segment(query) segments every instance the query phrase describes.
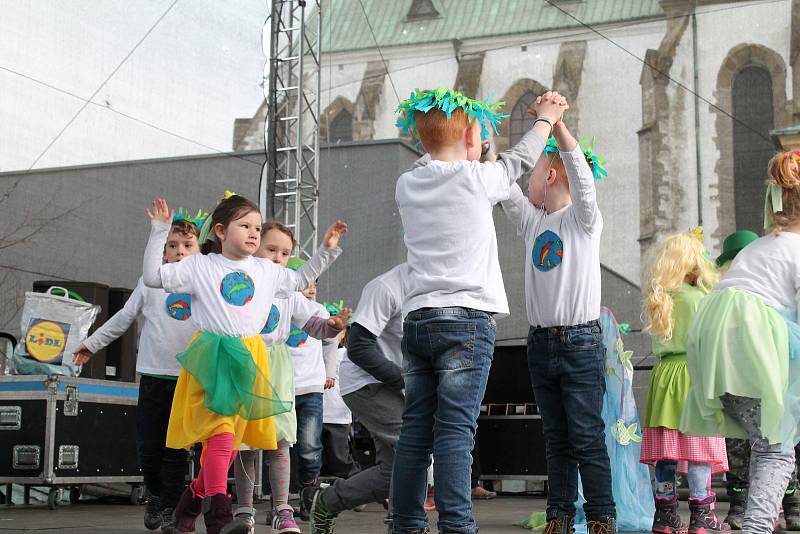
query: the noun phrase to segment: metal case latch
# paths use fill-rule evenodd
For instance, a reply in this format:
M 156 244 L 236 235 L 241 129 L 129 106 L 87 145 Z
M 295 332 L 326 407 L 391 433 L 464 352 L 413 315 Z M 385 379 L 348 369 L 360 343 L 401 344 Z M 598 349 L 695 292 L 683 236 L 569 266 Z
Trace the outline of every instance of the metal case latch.
M 36 445 L 14 445 L 12 453 L 12 465 L 14 469 L 28 469 L 32 470 L 40 468 L 41 458 L 41 447 Z
M 58 469 L 78 469 L 79 451 L 79 445 L 60 445 L 58 451 Z
M 65 389 L 66 397 L 64 403 L 64 416 L 78 416 L 79 410 L 78 385 L 74 384 L 66 384 Z
M 21 406 L 0 406 L 0 430 L 21 430 L 21 415 L 22 413 Z

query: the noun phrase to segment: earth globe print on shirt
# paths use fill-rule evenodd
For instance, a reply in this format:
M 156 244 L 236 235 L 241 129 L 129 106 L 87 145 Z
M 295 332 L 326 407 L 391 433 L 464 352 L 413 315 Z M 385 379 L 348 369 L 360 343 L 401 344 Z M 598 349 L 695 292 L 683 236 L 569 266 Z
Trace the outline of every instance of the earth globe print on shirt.
M 561 239 L 557 234 L 550 230 L 546 230 L 535 239 L 532 251 L 532 264 L 538 271 L 547 272 L 557 267 L 563 262 L 563 243 Z
M 254 296 L 255 288 L 253 280 L 246 273 L 237 271 L 229 273 L 224 276 L 220 284 L 220 292 L 224 300 L 232 305 L 239 306 L 243 306 L 250 302 Z
M 281 314 L 279 310 L 275 304 L 272 304 L 267 320 L 264 327 L 261 332 L 261 334 L 269 334 L 275 331 L 279 323 Z
M 306 342 L 308 338 L 308 334 L 303 330 L 293 323 L 291 323 L 291 328 L 289 337 L 285 344 L 292 348 L 297 348 L 303 346 Z
M 166 298 L 165 303 L 166 313 L 175 320 L 184 321 L 188 320 L 191 316 L 191 295 L 187 294 L 169 294 Z

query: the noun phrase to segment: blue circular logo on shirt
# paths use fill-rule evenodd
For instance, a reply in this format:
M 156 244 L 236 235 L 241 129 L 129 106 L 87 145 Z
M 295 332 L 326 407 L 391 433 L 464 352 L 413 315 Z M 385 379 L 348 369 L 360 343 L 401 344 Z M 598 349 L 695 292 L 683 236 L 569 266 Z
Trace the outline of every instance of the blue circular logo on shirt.
M 296 348 L 303 346 L 306 342 L 308 338 L 308 334 L 303 330 L 298 327 L 292 322 L 291 327 L 290 334 L 286 342 L 289 347 Z
M 175 320 L 184 321 L 188 320 L 191 316 L 191 295 L 187 294 L 169 294 L 166 299 L 165 304 L 167 314 Z
M 224 276 L 220 284 L 220 292 L 224 300 L 231 305 L 240 306 L 244 306 L 252 300 L 255 290 L 254 282 L 250 276 L 243 272 L 231 272 Z
M 535 240 L 532 252 L 532 264 L 538 271 L 547 272 L 557 267 L 563 262 L 563 244 L 561 238 L 554 232 L 547 230 L 538 236 Z
M 280 319 L 280 312 L 276 305 L 272 304 L 269 315 L 264 327 L 261 332 L 261 334 L 269 334 L 275 331 L 279 323 Z

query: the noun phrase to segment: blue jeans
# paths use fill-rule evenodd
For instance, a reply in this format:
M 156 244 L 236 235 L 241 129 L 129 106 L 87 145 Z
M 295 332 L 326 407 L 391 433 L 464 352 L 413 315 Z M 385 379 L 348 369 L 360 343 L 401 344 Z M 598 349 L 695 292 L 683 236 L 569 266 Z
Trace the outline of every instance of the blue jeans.
M 427 308 L 410 312 L 404 322 L 403 349 L 406 396 L 401 432 L 396 451 L 392 482 L 393 530 L 396 534 L 422 530 L 426 525 L 426 515 L 423 506 L 426 495 L 426 471 L 433 453 L 434 459 L 435 498 L 439 517 L 438 528 L 441 533 L 473 534 L 477 532 L 472 510 L 470 477 L 476 424 L 487 381 L 493 355 L 496 327 L 495 319 L 486 312 L 455 307 L 447 308 Z
M 605 351 L 601 329 L 596 320 L 589 323 L 569 327 L 531 328 L 528 337 L 528 364 L 536 402 L 541 414 L 547 454 L 548 486 L 547 519 L 565 515 L 574 516 L 579 470 L 585 499 L 584 510 L 588 519 L 616 515 L 612 491 L 610 465 L 604 434 L 605 425 L 601 415 L 605 388 Z
M 321 440 L 323 424 L 323 393 L 309 393 L 295 397 L 295 405 L 297 420 L 297 441 L 294 446 L 296 454 L 298 479 L 301 486 L 309 485 L 315 482 L 319 476 L 322 463 L 322 444 Z

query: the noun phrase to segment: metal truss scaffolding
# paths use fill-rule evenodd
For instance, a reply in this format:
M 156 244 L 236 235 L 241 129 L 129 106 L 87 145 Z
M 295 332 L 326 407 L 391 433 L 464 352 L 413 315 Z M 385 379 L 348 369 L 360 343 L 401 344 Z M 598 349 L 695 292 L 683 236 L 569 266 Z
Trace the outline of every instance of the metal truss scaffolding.
M 319 184 L 320 49 L 321 41 L 321 0 L 271 0 L 271 15 L 264 28 L 265 53 L 268 57 L 265 93 L 267 108 L 265 128 L 266 161 L 262 174 L 260 197 L 262 214 L 265 218 L 280 221 L 293 230 L 298 241 L 298 256 L 309 258 L 317 248 Z

